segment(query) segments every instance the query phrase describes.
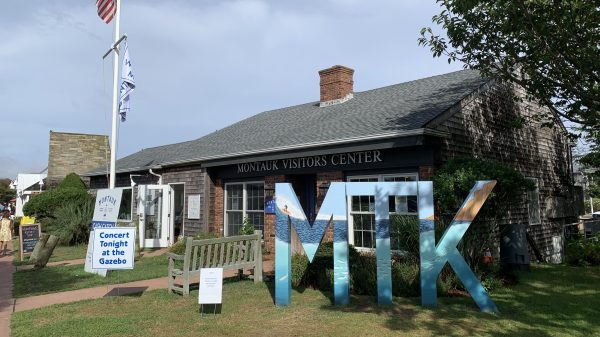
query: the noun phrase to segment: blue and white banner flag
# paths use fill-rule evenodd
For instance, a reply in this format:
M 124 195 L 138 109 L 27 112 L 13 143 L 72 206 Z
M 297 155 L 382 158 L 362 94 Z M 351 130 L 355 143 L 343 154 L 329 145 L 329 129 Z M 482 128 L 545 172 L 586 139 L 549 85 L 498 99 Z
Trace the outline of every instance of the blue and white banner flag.
M 126 120 L 126 116 L 130 109 L 130 94 L 135 88 L 135 83 L 134 76 L 132 72 L 132 67 L 127 44 L 125 41 L 125 50 L 123 59 L 122 63 L 121 80 L 120 92 L 119 105 L 119 111 L 121 118 L 122 123 Z

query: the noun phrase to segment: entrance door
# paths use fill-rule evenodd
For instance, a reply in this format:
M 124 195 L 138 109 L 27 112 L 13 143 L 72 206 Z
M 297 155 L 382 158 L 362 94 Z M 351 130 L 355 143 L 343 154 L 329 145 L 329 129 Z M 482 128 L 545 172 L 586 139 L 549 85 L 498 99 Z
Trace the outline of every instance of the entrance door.
M 138 206 L 139 222 L 140 244 L 140 248 L 151 248 L 168 247 L 170 240 L 173 236 L 170 218 L 170 199 L 171 188 L 167 185 L 140 185 L 138 189 L 138 194 L 139 202 Z

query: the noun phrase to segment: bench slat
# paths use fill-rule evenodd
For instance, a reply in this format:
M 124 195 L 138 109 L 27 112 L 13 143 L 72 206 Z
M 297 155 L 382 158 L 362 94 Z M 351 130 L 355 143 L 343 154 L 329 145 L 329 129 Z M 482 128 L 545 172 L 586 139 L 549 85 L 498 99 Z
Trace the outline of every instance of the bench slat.
M 206 247 L 207 246 L 203 245 L 198 247 L 200 247 L 200 252 L 199 265 L 198 267 L 199 269 L 203 267 L 205 262 L 205 255 Z
M 222 242 L 220 245 L 219 260 L 219 266 L 222 266 L 224 261 L 225 247 L 226 242 Z
M 230 248 L 232 244 L 233 243 L 229 242 L 227 244 L 226 242 L 225 255 L 225 261 L 224 265 L 227 266 L 229 265 L 230 261 Z
M 213 265 L 211 264 L 212 256 L 212 244 L 209 244 L 207 245 L 208 249 L 207 254 L 207 258 L 206 262 L 203 267 L 205 267 L 209 268 Z
M 198 270 L 197 266 L 198 266 L 197 262 L 198 254 L 197 255 L 199 246 L 194 246 L 193 251 L 193 256 L 191 268 L 192 271 Z

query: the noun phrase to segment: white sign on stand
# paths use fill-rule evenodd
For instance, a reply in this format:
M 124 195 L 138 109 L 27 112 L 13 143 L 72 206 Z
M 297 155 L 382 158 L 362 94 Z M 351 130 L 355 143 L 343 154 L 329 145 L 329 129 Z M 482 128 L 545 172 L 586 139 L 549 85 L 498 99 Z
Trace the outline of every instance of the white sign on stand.
M 107 269 L 93 269 L 92 266 L 93 240 L 94 242 L 94 230 L 91 230 L 87 249 L 84 271 L 90 273 L 94 273 L 99 275 L 103 277 L 106 277 L 107 273 Z
M 113 228 L 98 228 L 94 230 L 95 234 L 93 243 L 92 262 L 92 268 L 97 269 L 117 270 L 118 269 L 134 269 L 136 227 L 115 227 Z
M 223 268 L 201 268 L 200 271 L 199 291 L 198 304 L 221 304 L 222 302 Z
M 85 272 L 94 273 L 104 277 L 107 275 L 107 269 L 94 269 L 92 266 L 92 259 L 94 236 L 94 228 L 101 228 L 116 227 L 123 189 L 101 189 L 97 191 L 91 229 L 90 232 L 84 269 Z

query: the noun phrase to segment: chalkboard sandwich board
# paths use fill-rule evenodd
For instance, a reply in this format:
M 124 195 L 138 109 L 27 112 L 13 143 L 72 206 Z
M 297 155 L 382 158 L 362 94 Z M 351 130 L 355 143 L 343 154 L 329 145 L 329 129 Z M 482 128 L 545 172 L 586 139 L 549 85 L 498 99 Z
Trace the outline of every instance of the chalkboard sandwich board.
M 34 248 L 39 240 L 41 233 L 41 226 L 38 222 L 33 224 L 20 225 L 19 228 L 20 252 L 21 260 L 23 260 L 23 256 L 24 254 L 33 252 Z

